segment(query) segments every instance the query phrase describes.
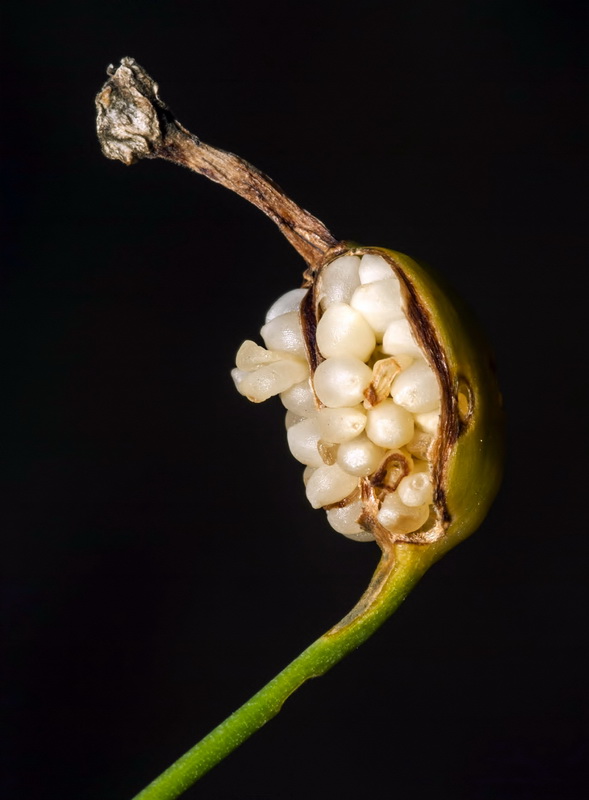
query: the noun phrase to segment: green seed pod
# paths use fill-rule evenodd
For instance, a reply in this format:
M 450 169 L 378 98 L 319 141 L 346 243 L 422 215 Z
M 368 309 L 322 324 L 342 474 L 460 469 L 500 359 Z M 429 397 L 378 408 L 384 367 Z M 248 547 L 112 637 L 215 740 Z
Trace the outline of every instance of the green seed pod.
M 487 513 L 499 487 L 502 473 L 504 444 L 502 403 L 492 354 L 476 321 L 450 287 L 429 269 L 404 254 L 381 248 L 352 246 L 338 251 L 338 256 L 379 256 L 390 268 L 399 281 L 405 314 L 414 339 L 436 376 L 440 389 L 440 417 L 427 452 L 433 486 L 432 516 L 417 530 L 405 534 L 384 530 L 378 519 L 378 510 L 386 493 L 375 488 L 376 479 L 362 478 L 362 526 L 373 533 L 382 545 L 389 539 L 413 543 L 432 543 L 444 540 L 441 550 L 446 551 L 478 528 Z M 323 358 L 316 344 L 317 323 L 321 317 L 320 301 L 317 296 L 323 270 L 332 262 L 328 261 L 315 271 L 307 273 L 310 290 L 303 303 L 303 323 L 312 371 Z
M 255 343 L 246 341 L 238 355 L 238 367 L 233 374 L 238 390 L 256 403 L 278 393 L 288 409 L 288 440 L 292 454 L 305 465 L 306 493 L 313 507 L 326 509 L 330 525 L 343 534 L 359 541 L 376 539 L 385 552 L 395 544 L 433 545 L 441 554 L 474 531 L 484 518 L 499 487 L 503 457 L 502 412 L 492 355 L 474 319 L 440 278 L 409 257 L 395 251 L 339 243 L 328 251 L 324 260 L 305 273 L 305 290 L 293 290 L 273 304 L 261 333 L 268 350 L 258 347 L 255 357 L 246 358 Z M 310 375 L 302 380 L 300 371 L 303 343 Z M 290 379 L 276 369 L 286 360 Z

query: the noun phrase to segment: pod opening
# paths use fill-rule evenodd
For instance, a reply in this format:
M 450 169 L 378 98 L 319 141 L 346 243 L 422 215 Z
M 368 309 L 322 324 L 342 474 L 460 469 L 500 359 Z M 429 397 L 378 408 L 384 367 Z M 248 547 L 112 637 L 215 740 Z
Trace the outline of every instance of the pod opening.
M 278 394 L 286 410 L 287 441 L 293 456 L 305 466 L 305 493 L 312 507 L 324 509 L 332 529 L 360 542 L 381 538 L 406 541 L 430 540 L 440 535 L 443 510 L 435 506 L 442 494 L 435 464 L 442 413 L 443 391 L 431 357 L 414 333 L 408 308 L 411 297 L 389 260 L 381 254 L 359 248 L 326 262 L 317 272 L 310 288 L 291 290 L 272 304 L 260 333 L 266 348 L 245 341 L 237 355 L 237 367 L 232 373 L 238 391 L 256 403 Z

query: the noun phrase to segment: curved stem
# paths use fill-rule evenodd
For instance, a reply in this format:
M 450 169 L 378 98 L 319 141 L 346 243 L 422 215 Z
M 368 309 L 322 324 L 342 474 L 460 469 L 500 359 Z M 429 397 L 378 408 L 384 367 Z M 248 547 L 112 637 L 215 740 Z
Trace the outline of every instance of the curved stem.
M 369 638 L 397 608 L 435 559 L 434 548 L 409 545 L 397 545 L 394 550 L 383 555 L 368 589 L 353 610 L 339 623 L 318 639 L 248 701 L 180 758 L 137 795 L 133 800 L 170 800 L 179 796 L 279 712 L 285 700 L 307 680 L 324 674 L 349 653 Z
M 133 58 L 124 58 L 117 69 L 109 68 L 110 77 L 96 97 L 98 137 L 104 154 L 110 158 L 120 160 L 129 165 L 142 158 L 161 158 L 186 167 L 232 190 L 257 207 L 275 222 L 283 234 L 314 271 L 323 262 L 328 252 L 336 253 L 344 246 L 333 236 L 322 222 L 291 200 L 269 177 L 240 157 L 204 143 L 176 120 L 158 94 L 158 86 Z

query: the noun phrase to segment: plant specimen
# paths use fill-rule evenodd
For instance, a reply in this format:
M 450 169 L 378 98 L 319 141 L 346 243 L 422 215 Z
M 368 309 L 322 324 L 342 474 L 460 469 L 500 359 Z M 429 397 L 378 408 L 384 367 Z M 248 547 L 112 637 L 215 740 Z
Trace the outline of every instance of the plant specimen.
M 185 129 L 158 96 L 158 86 L 133 59 L 123 58 L 118 68 L 108 67 L 109 79 L 96 98 L 98 135 L 105 156 L 131 164 L 142 158 L 161 158 L 189 168 L 237 192 L 268 215 L 307 263 L 301 286 L 286 293 L 271 306 L 260 333 L 265 347 L 249 339 L 240 346 L 232 375 L 239 393 L 258 403 L 278 394 L 285 408 L 289 449 L 302 465 L 307 497 L 312 507 L 324 510 L 328 524 L 337 532 L 360 541 L 375 540 L 383 553 L 369 587 L 351 612 L 299 656 L 258 693 L 136 796 L 145 800 L 175 798 L 278 712 L 286 698 L 310 677 L 320 676 L 370 636 L 394 611 L 431 565 L 475 530 L 483 520 L 497 492 L 501 478 L 503 443 L 501 398 L 489 349 L 467 310 L 436 275 L 406 255 L 380 247 L 368 247 L 336 239 L 319 220 L 290 200 L 275 183 L 241 158 L 209 146 Z

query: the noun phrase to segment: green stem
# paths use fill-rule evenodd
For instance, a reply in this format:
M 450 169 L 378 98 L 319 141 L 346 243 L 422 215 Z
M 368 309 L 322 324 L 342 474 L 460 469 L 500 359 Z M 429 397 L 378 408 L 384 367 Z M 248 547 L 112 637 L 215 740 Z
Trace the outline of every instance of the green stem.
M 286 699 L 308 679 L 323 675 L 346 655 L 368 639 L 397 608 L 438 555 L 435 548 L 428 546 L 398 545 L 389 553 L 383 555 L 369 587 L 354 609 L 339 623 L 318 639 L 248 701 L 180 758 L 137 795 L 133 800 L 172 800 L 180 795 L 279 712 Z

